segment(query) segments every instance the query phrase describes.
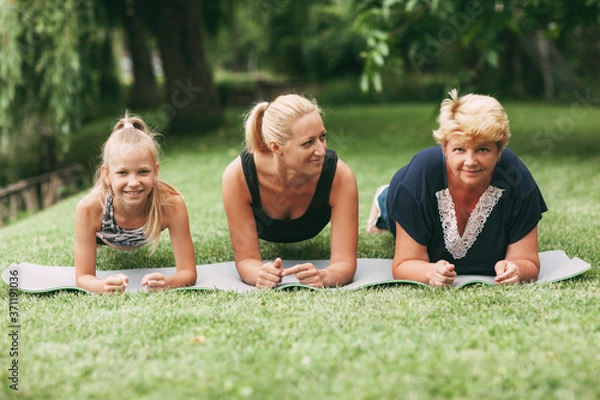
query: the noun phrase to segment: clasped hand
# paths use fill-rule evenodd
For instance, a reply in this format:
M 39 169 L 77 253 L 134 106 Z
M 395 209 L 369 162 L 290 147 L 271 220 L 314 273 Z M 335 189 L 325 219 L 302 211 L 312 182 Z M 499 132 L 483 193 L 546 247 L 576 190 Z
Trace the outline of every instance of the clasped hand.
M 452 286 L 457 275 L 455 271 L 455 266 L 452 264 L 444 260 L 440 260 L 434 264 L 433 264 L 428 275 L 430 285 L 435 287 Z M 520 270 L 516 264 L 510 261 L 502 260 L 496 263 L 494 267 L 496 273 L 495 282 L 497 284 L 515 284 L 520 282 Z
M 324 287 L 323 278 L 320 270 L 315 267 L 312 263 L 297 264 L 289 268 L 283 269 L 281 258 L 277 258 L 272 262 L 263 264 L 258 274 L 256 286 L 258 288 L 268 289 L 276 287 L 282 280 L 283 276 L 295 275 L 299 282 L 299 283 L 310 286 L 320 288 Z
M 105 279 L 105 283 L 104 288 L 105 292 L 110 293 L 123 292 L 127 289 L 129 281 L 129 277 L 123 274 L 116 274 L 109 277 Z M 145 275 L 142 280 L 142 286 L 146 286 L 149 290 L 153 290 L 162 289 L 167 287 L 164 275 L 160 273 L 156 272 Z
M 440 260 L 432 265 L 428 275 L 429 281 L 429 286 L 437 287 L 452 286 L 457 275 L 454 265 L 444 260 Z
M 498 284 L 515 284 L 520 282 L 521 278 L 521 272 L 518 266 L 513 262 L 506 260 L 501 260 L 496 263 L 494 267 L 496 273 L 495 282 Z

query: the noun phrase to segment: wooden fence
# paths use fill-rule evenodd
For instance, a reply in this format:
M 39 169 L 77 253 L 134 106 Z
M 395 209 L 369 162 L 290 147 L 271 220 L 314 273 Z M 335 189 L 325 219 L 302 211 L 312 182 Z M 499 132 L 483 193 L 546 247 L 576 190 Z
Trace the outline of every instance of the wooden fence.
M 74 193 L 82 187 L 83 183 L 83 168 L 79 165 L 74 165 L 65 168 L 34 177 L 23 180 L 5 187 L 0 187 L 0 227 L 9 222 L 16 220 L 21 212 L 26 211 L 30 214 L 33 214 L 52 205 L 65 197 Z

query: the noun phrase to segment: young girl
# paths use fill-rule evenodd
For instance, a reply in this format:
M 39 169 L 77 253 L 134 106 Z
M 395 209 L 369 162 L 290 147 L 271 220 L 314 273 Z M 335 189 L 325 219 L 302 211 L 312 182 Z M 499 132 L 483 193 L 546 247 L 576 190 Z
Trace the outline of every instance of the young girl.
M 159 145 L 142 120 L 126 115 L 116 125 L 104 146 L 102 160 L 94 187 L 77 205 L 75 219 L 75 244 L 74 255 L 77 286 L 95 293 L 122 292 L 128 287 L 129 278 L 123 274 L 116 274 L 104 279 L 96 278 L 96 246 L 105 245 L 122 250 L 136 249 L 147 243 L 151 243 L 153 252 L 158 245 L 162 230 L 168 228 L 176 265 L 176 273 L 168 278 L 160 273 L 152 273 L 144 276 L 141 283 L 149 289 L 156 289 L 187 286 L 195 283 L 197 273 L 186 205 L 181 194 L 172 186 L 158 179 L 160 165 L 158 161 Z

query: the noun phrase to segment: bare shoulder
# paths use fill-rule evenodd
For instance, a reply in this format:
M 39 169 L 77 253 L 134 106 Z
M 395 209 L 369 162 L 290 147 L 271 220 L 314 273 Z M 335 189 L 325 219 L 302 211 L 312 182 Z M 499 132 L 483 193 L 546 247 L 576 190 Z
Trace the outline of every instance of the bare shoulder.
M 168 213 L 176 212 L 182 209 L 186 209 L 185 201 L 182 195 L 178 193 L 174 192 L 173 193 L 169 192 L 164 194 L 163 201 L 163 206 L 164 210 Z
M 245 197 L 249 194 L 240 157 L 238 156 L 227 166 L 222 175 L 222 193 L 229 196 L 240 197 Z
M 91 228 L 97 231 L 100 227 L 102 218 L 103 208 L 100 198 L 100 188 L 96 187 L 78 201 L 75 213 L 75 219 L 76 225 L 86 229 Z
M 102 204 L 100 200 L 100 187 L 95 187 L 88 193 L 84 197 L 80 199 L 76 207 L 76 214 L 93 215 L 97 214 L 101 215 L 103 210 Z
M 189 217 L 187 207 L 184 199 L 181 194 L 174 192 L 168 192 L 163 195 L 162 209 L 163 213 L 162 220 L 162 229 L 170 228 L 170 230 L 176 227 L 189 225 Z
M 340 159 L 338 159 L 335 175 L 332 184 L 330 195 L 330 204 L 333 206 L 337 204 L 341 201 L 346 201 L 351 198 L 356 199 L 358 198 L 358 191 L 355 176 L 351 169 Z
M 338 159 L 336 167 L 336 171 L 334 179 L 333 185 L 337 185 L 354 184 L 355 182 L 355 176 L 353 172 L 347 164 L 340 159 Z
M 239 177 L 243 175 L 241 160 L 240 156 L 238 156 L 228 164 L 223 173 L 222 178 L 223 182 L 227 182 L 239 179 Z

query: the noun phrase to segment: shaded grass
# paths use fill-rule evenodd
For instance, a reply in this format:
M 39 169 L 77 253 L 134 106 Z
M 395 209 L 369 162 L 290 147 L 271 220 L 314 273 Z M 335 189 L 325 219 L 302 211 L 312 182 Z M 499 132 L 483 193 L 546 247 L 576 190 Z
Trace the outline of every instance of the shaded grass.
M 527 162 L 540 186 L 550 209 L 540 224 L 540 250 L 562 249 L 591 263 L 593 268 L 581 277 L 561 283 L 502 287 L 473 286 L 454 291 L 407 286 L 356 290 L 257 292 L 244 295 L 222 292 L 170 292 L 101 296 L 63 292 L 45 295 L 19 295 L 20 324 L 20 398 L 298 398 L 405 398 L 426 399 L 449 398 L 529 399 L 564 398 L 591 399 L 600 397 L 600 314 L 598 310 L 600 191 L 600 156 L 590 149 L 600 117 L 598 109 L 578 120 L 575 130 L 548 151 L 534 139 L 544 121 L 555 121 L 571 112 L 569 107 L 559 108 L 533 104 L 507 105 L 514 136 L 510 146 Z M 392 236 L 363 234 L 372 194 L 420 149 L 431 145 L 436 105 L 373 106 L 346 107 L 328 111 L 325 118 L 329 144 L 356 173 L 360 195 L 360 220 L 359 257 L 393 257 Z M 233 260 L 220 193 L 220 173 L 241 149 L 238 110 L 233 110 L 224 130 L 203 138 L 167 142 L 160 175 L 183 192 L 189 209 L 197 263 L 201 264 Z M 73 265 L 73 211 L 81 193 L 31 217 L 0 230 L 0 271 L 11 263 L 24 261 L 50 265 Z M 174 266 L 167 233 L 153 256 L 145 248 L 126 253 L 103 249 L 99 252 L 99 269 Z M 314 240 L 287 246 L 262 243 L 265 258 L 328 258 L 330 233 L 328 228 Z M 10 343 L 6 327 L 0 336 L 0 349 L 7 367 Z M 1 368 L 0 398 L 16 394 L 8 388 L 8 370 Z M 0 292 L 6 300 L 9 290 L 2 285 Z

